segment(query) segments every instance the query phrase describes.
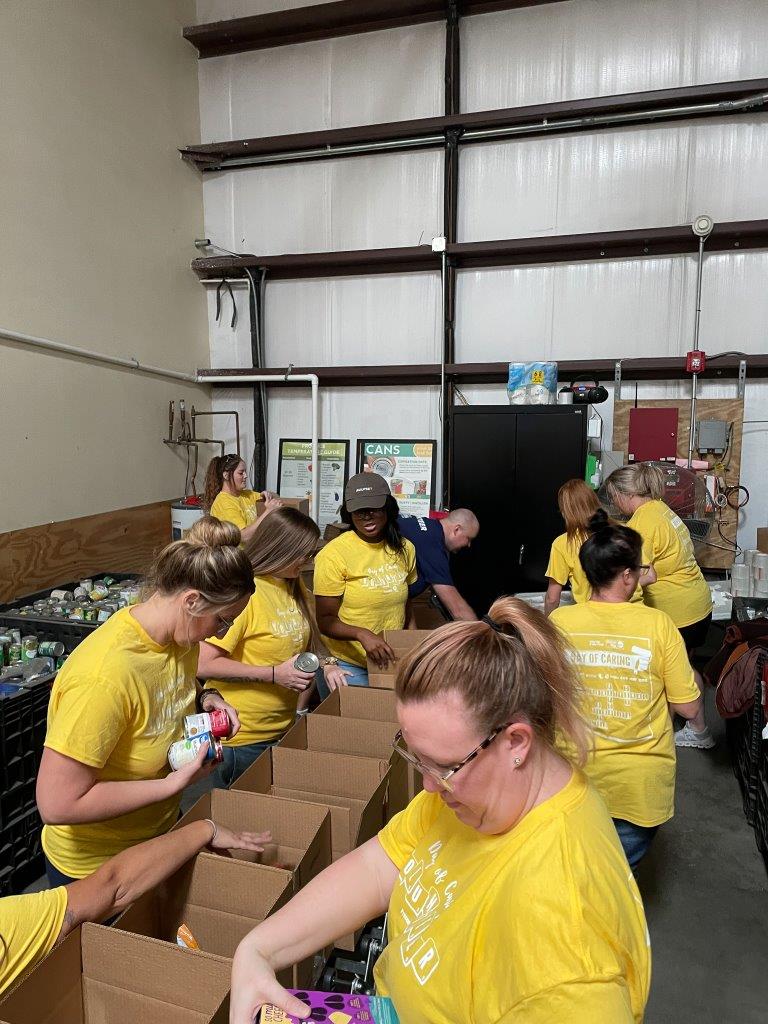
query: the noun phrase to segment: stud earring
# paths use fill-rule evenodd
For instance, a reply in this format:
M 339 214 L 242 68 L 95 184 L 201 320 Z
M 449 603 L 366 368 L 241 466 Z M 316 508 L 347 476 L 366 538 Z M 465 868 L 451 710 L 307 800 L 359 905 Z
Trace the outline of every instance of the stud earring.
M 519 766 L 521 763 L 521 758 L 519 757 L 515 757 L 514 762 L 515 766 Z

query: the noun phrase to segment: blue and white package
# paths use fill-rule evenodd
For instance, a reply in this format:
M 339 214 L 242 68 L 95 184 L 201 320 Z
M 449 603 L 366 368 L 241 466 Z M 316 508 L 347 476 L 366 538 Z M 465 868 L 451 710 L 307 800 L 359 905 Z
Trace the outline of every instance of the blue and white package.
M 508 398 L 511 405 L 541 404 L 556 404 L 557 386 L 557 362 L 539 361 L 537 362 L 514 362 L 509 364 Z

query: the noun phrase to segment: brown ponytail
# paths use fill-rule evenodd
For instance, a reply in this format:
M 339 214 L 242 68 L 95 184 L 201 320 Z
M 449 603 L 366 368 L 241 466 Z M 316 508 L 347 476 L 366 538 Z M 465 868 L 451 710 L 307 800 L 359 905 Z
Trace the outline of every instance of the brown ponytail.
M 487 733 L 508 722 L 521 719 L 528 721 L 540 739 L 552 748 L 560 750 L 564 739 L 575 762 L 583 765 L 588 748 L 588 728 L 579 710 L 581 691 L 580 680 L 559 630 L 540 612 L 516 598 L 506 597 L 497 600 L 490 609 L 489 617 L 498 629 L 485 622 L 458 622 L 441 627 L 402 661 L 396 680 L 397 697 L 402 702 L 427 700 L 450 690 L 461 695 L 481 731 Z
M 216 456 L 210 461 L 205 477 L 202 504 L 209 513 L 215 499 L 222 490 L 226 473 L 231 474 L 243 460 L 238 454 L 231 454 L 221 456 Z
M 148 572 L 144 588 L 146 598 L 156 592 L 168 595 L 184 590 L 199 590 L 204 605 L 214 608 L 232 604 L 254 593 L 253 574 L 249 560 L 240 545 L 240 531 L 235 525 L 206 515 L 196 522 L 183 539 L 170 544 L 162 550 Z

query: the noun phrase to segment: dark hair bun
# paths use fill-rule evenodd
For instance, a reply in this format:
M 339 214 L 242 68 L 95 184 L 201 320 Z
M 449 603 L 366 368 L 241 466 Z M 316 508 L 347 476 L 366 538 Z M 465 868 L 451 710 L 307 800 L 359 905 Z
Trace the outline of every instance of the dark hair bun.
M 591 517 L 588 523 L 588 528 L 591 533 L 604 529 L 610 525 L 609 517 L 604 508 L 598 508 Z

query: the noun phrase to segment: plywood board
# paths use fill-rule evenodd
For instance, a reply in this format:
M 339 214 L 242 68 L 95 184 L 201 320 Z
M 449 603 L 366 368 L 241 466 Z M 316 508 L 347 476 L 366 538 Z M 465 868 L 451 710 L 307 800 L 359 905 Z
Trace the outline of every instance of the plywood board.
M 738 485 L 740 481 L 740 471 L 743 425 L 743 399 L 700 399 L 697 403 L 696 414 L 697 420 L 708 419 L 722 420 L 733 425 L 732 440 L 724 476 L 727 485 Z M 728 506 L 722 513 L 720 521 L 722 537 L 715 531 L 712 542 L 723 547 L 708 546 L 699 552 L 698 559 L 703 568 L 718 569 L 730 568 L 734 560 L 734 549 L 738 524 L 738 512 Z M 640 403 L 645 408 L 678 409 L 678 423 L 677 452 L 678 457 L 687 459 L 690 431 L 690 402 L 686 400 L 653 400 Z M 614 407 L 613 448 L 627 455 L 630 411 L 634 406 L 634 401 L 617 401 Z M 712 466 L 716 460 L 712 455 L 704 456 Z M 698 452 L 694 451 L 694 458 L 700 458 Z
M 0 534 L 0 601 L 9 601 L 44 588 L 95 573 L 111 572 L 144 573 L 155 553 L 171 540 L 170 502 L 159 502 Z

